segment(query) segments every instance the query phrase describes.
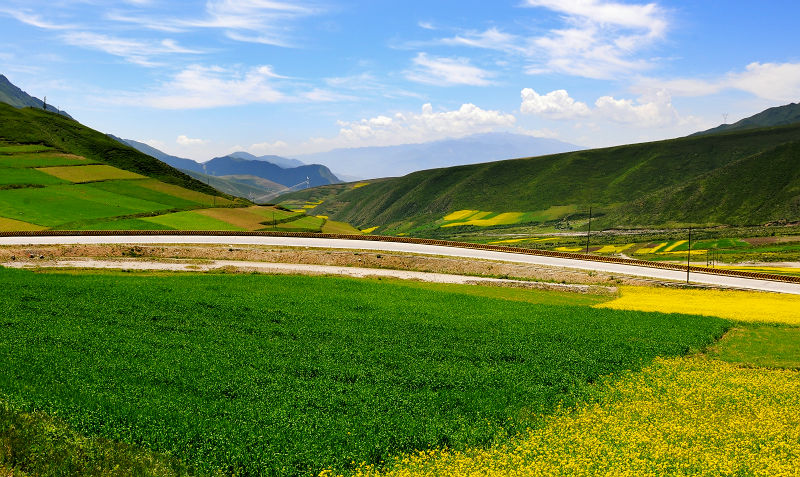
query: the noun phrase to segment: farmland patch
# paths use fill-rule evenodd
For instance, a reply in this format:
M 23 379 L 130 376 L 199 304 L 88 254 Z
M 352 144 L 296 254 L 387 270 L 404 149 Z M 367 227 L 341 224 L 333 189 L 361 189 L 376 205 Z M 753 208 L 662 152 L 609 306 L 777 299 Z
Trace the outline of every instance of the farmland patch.
M 85 158 L 78 156 L 66 154 L 50 153 L 40 153 L 38 154 L 30 154 L 0 155 L 0 168 L 27 168 L 55 166 L 82 165 L 91 164 L 92 162 Z
M 19 185 L 49 185 L 66 183 L 67 181 L 58 178 L 35 169 L 0 169 L 0 188 L 4 188 L 4 186 Z
M 144 221 L 180 230 L 242 230 L 244 229 L 225 221 L 202 214 L 197 211 L 184 211 L 151 217 L 143 218 Z
M 538 424 L 542 416 L 591 396 L 590 383 L 610 374 L 647 365 L 657 355 L 678 355 L 703 347 L 729 325 L 720 319 L 561 306 L 544 306 L 367 281 L 293 276 L 213 275 L 146 276 L 124 274 L 48 274 L 0 269 L 0 306 L 7 311 L 0 328 L 1 394 L 16 407 L 39 409 L 59 416 L 86 436 L 104 436 L 174 455 L 206 473 L 223 468 L 245 474 L 310 474 L 328 467 L 344 471 L 362 461 L 378 465 L 393 455 L 427 448 L 484 446 Z
M 115 179 L 143 179 L 145 176 L 111 166 L 107 165 L 82 165 L 78 166 L 60 166 L 39 168 L 38 170 L 59 178 L 75 183 L 110 180 Z

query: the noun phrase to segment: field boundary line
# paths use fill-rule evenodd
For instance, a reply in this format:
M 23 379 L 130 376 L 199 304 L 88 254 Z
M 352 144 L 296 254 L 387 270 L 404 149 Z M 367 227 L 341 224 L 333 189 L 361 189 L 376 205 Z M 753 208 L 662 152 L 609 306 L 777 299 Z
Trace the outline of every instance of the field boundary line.
M 0 232 L 0 237 L 48 237 L 71 236 L 218 236 L 248 236 L 314 238 L 403 243 L 483 250 L 519 254 L 618 264 L 661 269 L 692 272 L 705 274 L 800 284 L 800 277 L 772 274 L 683 265 L 616 257 L 608 257 L 596 255 L 525 248 L 497 245 L 418 238 L 374 235 L 339 234 L 304 232 L 258 231 L 190 231 L 170 230 L 136 231 L 94 231 L 45 230 L 41 231 L 28 231 Z

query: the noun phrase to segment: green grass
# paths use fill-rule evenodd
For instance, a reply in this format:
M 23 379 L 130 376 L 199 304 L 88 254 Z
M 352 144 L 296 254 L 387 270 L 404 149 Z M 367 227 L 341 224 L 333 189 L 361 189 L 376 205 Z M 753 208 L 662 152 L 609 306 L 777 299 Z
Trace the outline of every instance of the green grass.
M 319 232 L 325 222 L 325 219 L 312 216 L 301 216 L 298 219 L 283 223 L 280 223 L 275 226 L 275 229 L 289 231 L 306 231 Z M 267 229 L 271 230 L 271 225 Z
M 77 432 L 63 421 L 40 411 L 27 412 L 11 407 L 9 403 L 0 401 L 0 475 L 67 476 L 73 475 L 102 477 L 111 476 L 124 477 L 134 475 L 161 477 L 187 475 L 188 467 L 175 458 L 167 455 L 160 455 L 146 449 L 97 437 L 89 438 Z
M 84 223 L 73 223 L 68 225 L 68 230 L 175 230 L 173 227 L 148 221 L 141 218 L 114 218 L 106 220 L 87 221 Z
M 753 366 L 766 367 L 800 369 L 800 327 L 761 325 L 743 325 L 732 330 L 712 348 L 711 355 L 725 361 Z
M 51 147 L 39 144 L 0 144 L 0 154 L 30 153 L 35 153 L 39 152 L 52 151 Z
M 60 155 L 41 153 L 43 154 L 18 154 L 6 156 L 0 155 L 0 168 L 27 168 L 40 167 L 61 166 L 91 164 L 93 162 L 86 159 L 64 155 Z
M 191 211 L 185 211 L 152 217 L 144 218 L 143 221 L 180 230 L 229 230 L 234 231 L 243 229 L 229 223 Z
M 657 355 L 679 355 L 704 347 L 727 328 L 727 321 L 713 318 L 540 305 L 372 281 L 296 276 L 231 275 L 44 274 L 0 268 L 0 308 L 6 311 L 0 318 L 0 396 L 22 412 L 36 409 L 64 420 L 77 432 L 168 453 L 199 469 L 245 474 L 308 474 L 330 466 L 345 471 L 352 461 L 378 463 L 397 453 L 438 446 L 485 445 L 534 425 L 533 414 L 578 401 L 593 391 L 590 383 L 605 375 L 639 369 Z
M 68 182 L 64 180 L 34 169 L 0 169 L 0 187 L 11 185 L 46 185 L 63 184 Z
M 115 194 L 166 205 L 170 208 L 190 208 L 200 206 L 199 202 L 158 191 L 142 186 L 141 181 L 137 180 L 112 180 L 88 184 L 94 189 L 100 190 Z
M 49 227 L 71 222 L 147 212 L 171 209 L 168 205 L 148 201 L 104 191 L 88 185 L 56 185 L 51 187 L 5 190 L 0 190 L 0 216 L 11 218 Z

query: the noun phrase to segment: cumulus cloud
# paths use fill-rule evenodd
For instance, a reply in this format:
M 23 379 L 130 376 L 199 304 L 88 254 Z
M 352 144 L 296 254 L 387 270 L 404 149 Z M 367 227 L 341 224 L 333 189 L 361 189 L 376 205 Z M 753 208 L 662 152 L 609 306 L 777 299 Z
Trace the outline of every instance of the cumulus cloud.
M 347 142 L 382 145 L 420 142 L 453 137 L 462 137 L 472 134 L 492 131 L 513 126 L 516 120 L 515 116 L 497 111 L 484 110 L 472 104 L 463 104 L 458 110 L 436 112 L 430 103 L 423 105 L 421 113 L 397 113 L 391 117 L 383 115 L 358 121 L 338 121 L 340 128 L 339 137 Z
M 530 88 L 526 88 L 521 91 L 522 101 L 520 109 L 522 113 L 539 115 L 555 119 L 569 119 L 587 116 L 591 113 L 588 107 L 585 103 L 575 101 L 570 97 L 566 90 L 556 90 L 541 96 L 534 90 Z
M 470 64 L 470 60 L 465 58 L 452 58 L 430 57 L 425 53 L 419 53 L 413 60 L 415 67 L 411 70 L 406 72 L 406 78 L 416 82 L 441 86 L 463 85 L 480 86 L 487 86 L 493 84 L 491 80 L 493 73 Z
M 305 154 L 326 151 L 338 148 L 349 148 L 373 146 L 386 146 L 419 143 L 450 138 L 457 138 L 475 134 L 511 129 L 515 125 L 516 119 L 514 115 L 492 110 L 485 110 L 473 104 L 468 103 L 455 110 L 443 111 L 436 111 L 431 104 L 424 104 L 419 112 L 400 112 L 389 115 L 384 114 L 355 121 L 337 121 L 340 131 L 335 137 L 317 137 L 300 144 L 288 145 L 282 141 L 254 144 L 249 149 L 252 153 L 256 150 L 262 153 Z
M 667 91 L 661 90 L 647 96 L 641 97 L 635 101 L 631 99 L 617 99 L 611 96 L 604 96 L 597 99 L 594 104 L 595 108 L 591 109 L 584 103 L 576 101 L 570 97 L 566 90 L 557 90 L 544 95 L 540 95 L 530 88 L 524 88 L 521 93 L 522 99 L 520 110 L 523 113 L 536 115 L 552 119 L 570 119 L 585 118 L 634 125 L 641 127 L 660 127 L 674 124 L 680 121 L 680 117 L 672 104 L 671 97 Z
M 640 99 L 636 102 L 629 99 L 616 99 L 610 96 L 599 97 L 595 104 L 596 108 L 595 112 L 602 118 L 625 124 L 633 124 L 643 127 L 655 127 L 676 124 L 680 119 L 672 104 L 670 95 L 665 91 L 659 91 L 650 99 Z

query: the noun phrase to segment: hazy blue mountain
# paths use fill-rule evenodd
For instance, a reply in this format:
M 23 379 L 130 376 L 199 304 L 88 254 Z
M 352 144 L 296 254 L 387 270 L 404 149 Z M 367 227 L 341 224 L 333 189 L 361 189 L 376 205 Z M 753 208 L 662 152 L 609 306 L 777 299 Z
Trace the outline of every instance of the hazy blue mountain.
M 285 169 L 273 163 L 261 160 L 251 160 L 228 156 L 213 158 L 204 164 L 206 173 L 217 176 L 234 175 L 250 175 L 260 177 L 288 187 L 293 187 L 308 180 L 308 186 L 312 187 L 322 185 L 333 184 L 341 182 L 325 165 L 314 164 Z
M 144 143 L 128 139 L 122 139 L 111 136 L 116 139 L 140 151 L 164 162 L 176 168 L 186 171 L 191 171 L 201 173 L 203 172 L 203 165 L 193 160 L 170 155 Z
M 0 74 L 0 101 L 11 105 L 17 108 L 32 107 L 41 109 L 45 103 L 41 100 L 31 96 L 10 82 L 4 75 Z M 72 117 L 65 112 L 57 109 L 48 103 L 46 110 L 58 113 L 70 118 Z
M 229 156 L 241 159 L 254 160 L 267 161 L 285 169 L 290 168 L 298 167 L 306 165 L 305 163 L 296 159 L 287 158 L 275 155 L 256 156 L 252 154 L 242 151 L 231 153 Z
M 501 160 L 522 157 L 528 157 L 579 150 L 584 148 L 556 140 L 509 133 L 484 133 L 457 139 L 450 139 L 424 143 L 393 146 L 338 149 L 327 152 L 297 156 L 304 161 L 324 164 L 343 176 L 349 176 L 369 178 L 399 176 L 420 170 Z
M 694 135 L 702 135 L 734 131 L 757 128 L 783 126 L 800 122 L 800 103 L 789 103 L 791 104 L 771 108 L 732 124 L 724 124 L 711 129 L 693 134 Z

